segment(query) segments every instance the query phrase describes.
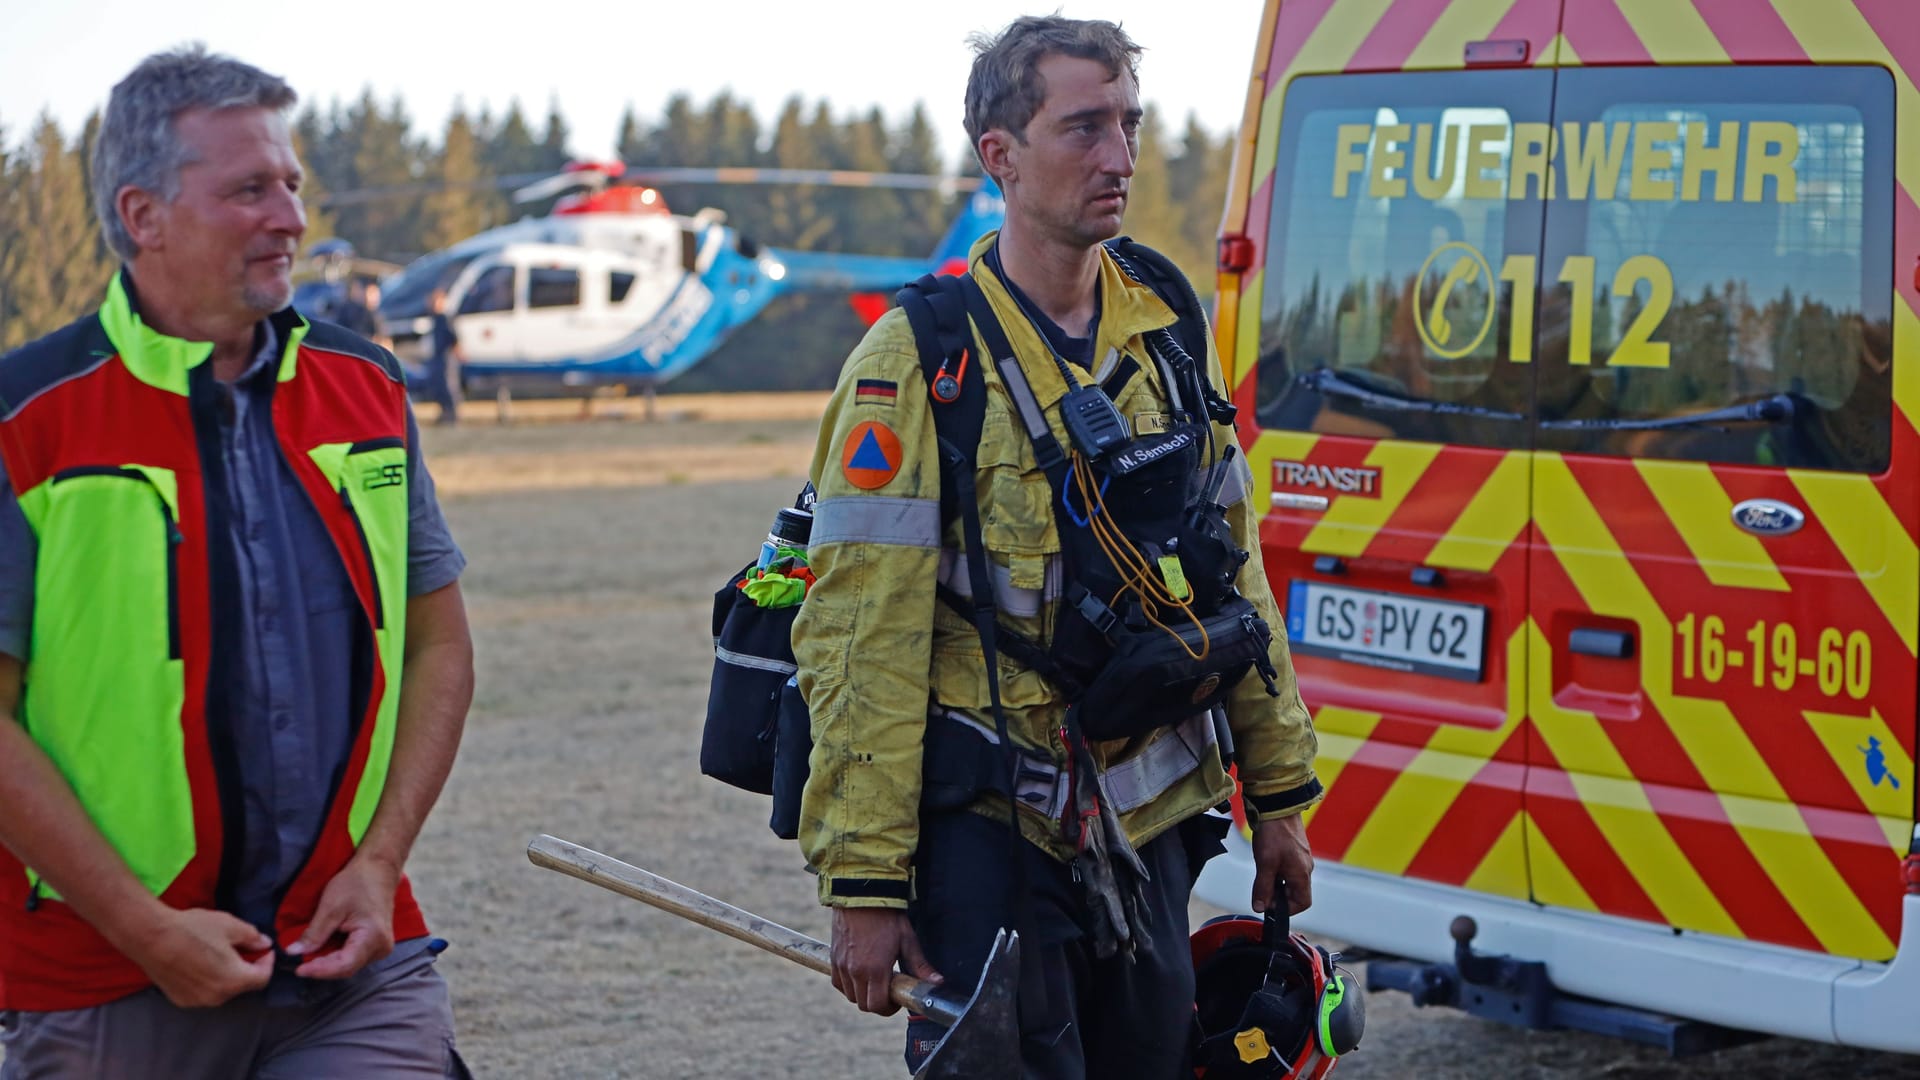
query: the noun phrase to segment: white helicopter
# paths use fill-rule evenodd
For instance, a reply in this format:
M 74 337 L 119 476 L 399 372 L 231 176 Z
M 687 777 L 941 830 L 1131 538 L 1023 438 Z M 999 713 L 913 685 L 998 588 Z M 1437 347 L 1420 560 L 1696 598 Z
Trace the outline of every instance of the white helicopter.
M 1002 223 L 1005 205 L 996 189 L 977 180 L 913 175 L 777 169 L 654 169 L 644 175 L 652 182 L 782 183 L 883 187 L 927 187 L 974 192 L 933 253 L 926 259 L 765 249 L 724 223 L 723 212 L 706 208 L 690 216 L 671 213 L 656 187 L 629 182 L 620 163 L 581 163 L 515 192 L 518 202 L 538 201 L 568 191 L 549 215 L 502 225 L 415 261 L 383 284 L 380 313 L 402 359 L 420 361 L 432 323 L 431 296 L 441 290 L 464 355 L 461 380 L 468 393 L 493 389 L 504 405 L 513 386 L 637 387 L 648 393 L 697 364 L 776 296 L 792 290 L 887 294 L 923 272 L 961 272 L 971 242 Z M 864 316 L 877 317 L 885 302 L 855 304 Z

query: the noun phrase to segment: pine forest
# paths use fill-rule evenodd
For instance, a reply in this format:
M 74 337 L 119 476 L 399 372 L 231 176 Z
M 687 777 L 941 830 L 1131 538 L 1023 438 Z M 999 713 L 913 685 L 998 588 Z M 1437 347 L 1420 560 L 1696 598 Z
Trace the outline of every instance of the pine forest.
M 331 236 L 347 239 L 362 256 L 401 263 L 552 204 L 514 204 L 508 189 L 558 170 L 574 158 L 575 136 L 556 102 L 536 120 L 515 103 L 501 113 L 457 107 L 438 131 L 422 132 L 400 99 L 381 101 L 369 89 L 355 101 L 304 106 L 292 120 L 295 145 L 307 170 L 308 245 Z M 87 188 L 88 152 L 98 115 L 70 134 L 45 115 L 27 125 L 0 116 L 0 351 L 36 339 L 94 308 L 115 262 L 100 240 Z M 677 94 L 652 118 L 629 106 L 616 133 L 619 159 L 636 166 L 748 166 L 928 173 L 977 173 L 975 161 L 949 161 L 923 108 L 893 123 L 878 109 L 840 114 L 827 103 L 791 98 L 770 121 L 725 92 L 703 104 Z M 667 184 L 661 193 L 677 213 L 718 207 L 732 225 L 762 245 L 802 250 L 926 256 L 956 209 L 935 191 Z M 1140 154 L 1128 214 L 1128 233 L 1177 258 L 1204 293 L 1211 290 L 1212 249 L 1230 165 L 1231 138 L 1206 131 L 1192 118 L 1177 132 L 1150 106 L 1140 134 Z M 841 297 L 785 296 L 670 390 L 811 389 L 829 387 L 863 327 Z

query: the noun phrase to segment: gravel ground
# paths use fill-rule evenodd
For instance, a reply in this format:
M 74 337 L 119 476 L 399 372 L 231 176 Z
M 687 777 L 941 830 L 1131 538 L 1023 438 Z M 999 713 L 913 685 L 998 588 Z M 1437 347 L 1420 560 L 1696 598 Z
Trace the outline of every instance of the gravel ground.
M 435 929 L 455 943 L 441 963 L 454 989 L 462 1050 L 481 1077 L 880 1077 L 900 1074 L 900 1024 L 858 1014 L 813 973 L 607 891 L 530 865 L 523 851 L 534 834 L 547 832 L 624 859 L 818 937 L 828 925 L 796 851 L 765 829 L 767 801 L 701 777 L 695 762 L 711 661 L 709 614 L 713 589 L 755 553 L 775 509 L 789 501 L 801 483 L 823 399 L 744 399 L 720 421 L 685 417 L 682 399 L 662 399 L 663 423 L 603 422 L 429 429 L 429 456 L 456 534 L 472 562 L 465 580 L 480 656 L 477 698 L 456 772 L 416 851 L 411 870 Z

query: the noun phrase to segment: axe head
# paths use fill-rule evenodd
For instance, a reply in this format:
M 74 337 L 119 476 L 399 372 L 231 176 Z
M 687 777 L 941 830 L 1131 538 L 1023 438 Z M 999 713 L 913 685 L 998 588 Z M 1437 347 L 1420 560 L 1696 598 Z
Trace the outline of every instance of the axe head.
M 1002 928 L 998 933 L 979 982 L 933 1053 L 915 1074 L 913 1080 L 1011 1080 L 1022 1075 L 1017 1005 L 1017 992 L 1020 970 L 1018 934 Z M 927 1011 L 936 1020 L 943 1019 L 937 1009 Z

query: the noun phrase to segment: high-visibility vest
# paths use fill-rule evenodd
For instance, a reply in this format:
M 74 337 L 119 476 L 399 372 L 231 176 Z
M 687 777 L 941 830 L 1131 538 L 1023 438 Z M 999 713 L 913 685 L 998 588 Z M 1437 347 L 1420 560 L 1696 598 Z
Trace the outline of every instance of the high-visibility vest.
M 221 401 L 209 361 L 213 346 L 169 337 L 142 323 L 131 281 L 116 275 L 100 311 L 0 359 L 0 458 L 37 542 L 34 608 L 19 721 L 65 777 L 96 826 L 146 887 L 172 907 L 230 908 L 239 870 L 242 804 L 234 735 L 244 707 L 237 694 L 242 626 L 219 430 Z M 283 947 L 302 934 L 327 883 L 349 860 L 377 808 L 391 759 L 404 645 L 408 534 L 407 402 L 403 372 L 390 354 L 337 327 L 307 322 L 289 307 L 271 319 L 282 349 L 270 407 L 276 442 L 336 547 L 364 615 L 353 644 L 354 740 L 317 842 L 279 904 L 273 933 Z M 0 1008 L 37 1010 L 85 1007 L 138 991 L 150 980 L 11 853 L 0 851 Z M 394 902 L 396 940 L 426 933 L 404 878 Z

